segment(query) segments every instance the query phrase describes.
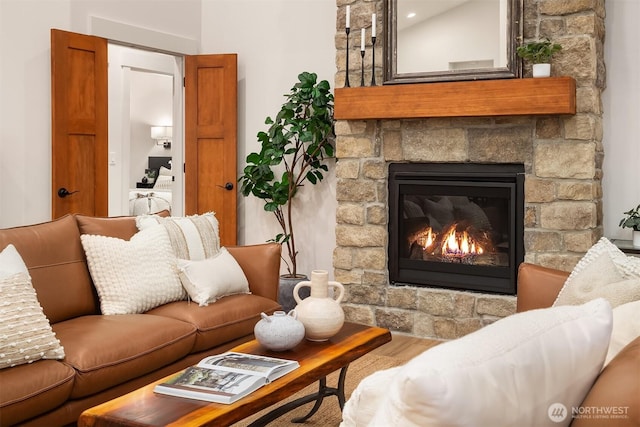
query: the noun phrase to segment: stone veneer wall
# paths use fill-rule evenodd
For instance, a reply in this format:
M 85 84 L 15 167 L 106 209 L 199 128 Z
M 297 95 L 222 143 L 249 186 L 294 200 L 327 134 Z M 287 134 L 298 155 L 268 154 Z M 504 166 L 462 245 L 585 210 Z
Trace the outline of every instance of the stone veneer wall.
M 524 0 L 524 40 L 546 37 L 563 45 L 563 51 L 554 58 L 551 74 L 575 77 L 577 85 L 577 114 L 573 116 L 446 118 L 399 120 L 340 121 L 336 123 L 337 144 L 337 246 L 334 252 L 335 279 L 345 284 L 346 294 L 343 306 L 347 320 L 384 327 L 417 336 L 448 339 L 462 336 L 515 311 L 515 297 L 419 287 L 397 287 L 389 284 L 387 265 L 387 175 L 389 162 L 470 162 L 493 163 L 517 162 L 525 164 L 525 261 L 570 271 L 587 249 L 602 235 L 602 123 L 601 92 L 604 88 L 605 76 L 603 53 L 604 25 L 604 0 Z M 345 47 L 345 5 L 351 5 L 350 78 L 352 88 L 360 84 L 359 28 L 370 27 L 371 13 L 378 13 L 378 28 L 382 28 L 383 0 L 337 0 L 336 73 L 335 87 L 344 87 Z M 382 43 L 376 43 L 376 81 L 382 82 Z M 371 52 L 369 39 L 365 59 L 365 82 L 371 81 Z

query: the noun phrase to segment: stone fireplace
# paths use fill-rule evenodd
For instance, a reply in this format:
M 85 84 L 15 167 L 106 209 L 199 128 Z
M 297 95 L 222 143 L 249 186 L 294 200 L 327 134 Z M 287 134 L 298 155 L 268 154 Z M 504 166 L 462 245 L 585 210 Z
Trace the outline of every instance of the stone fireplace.
M 524 171 L 524 197 L 522 213 L 524 261 L 569 271 L 587 250 L 602 234 L 602 127 L 601 92 L 604 88 L 603 40 L 604 34 L 604 1 L 524 0 L 524 38 L 531 39 L 547 37 L 563 44 L 563 51 L 554 59 L 552 75 L 572 77 L 575 81 L 576 114 L 478 115 L 416 118 L 410 114 L 405 118 L 358 119 L 355 112 L 347 121 L 337 116 L 337 179 L 336 246 L 333 263 L 335 279 L 345 285 L 346 294 L 343 306 L 348 320 L 385 327 L 391 330 L 423 337 L 448 339 L 462 336 L 515 311 L 515 296 L 467 290 L 394 284 L 390 279 L 389 260 L 389 169 L 391 164 L 435 163 L 444 166 L 462 164 L 521 164 Z M 383 16 L 383 1 L 337 0 L 337 28 L 344 28 L 344 8 L 351 4 L 351 24 L 353 28 L 367 27 L 372 13 Z M 345 65 L 345 33 L 338 30 L 336 37 L 336 88 L 344 87 Z M 359 51 L 349 54 L 353 83 L 361 67 Z M 382 60 L 375 66 L 376 81 L 382 81 Z M 365 65 L 365 81 L 371 81 L 371 67 Z M 372 64 L 369 45 L 364 64 Z M 385 56 L 377 44 L 376 60 Z M 340 93 L 336 90 L 336 107 L 342 101 Z M 352 86 L 352 94 L 360 93 Z

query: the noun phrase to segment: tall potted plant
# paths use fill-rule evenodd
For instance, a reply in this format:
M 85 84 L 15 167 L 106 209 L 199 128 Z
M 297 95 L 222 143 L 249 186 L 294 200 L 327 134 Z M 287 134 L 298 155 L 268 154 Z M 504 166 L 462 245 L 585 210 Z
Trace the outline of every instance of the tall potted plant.
M 298 81 L 286 96 L 286 100 L 274 118 L 267 117 L 264 123 L 270 126 L 266 131 L 261 131 L 256 135 L 261 145 L 261 152 L 252 152 L 246 158 L 247 165 L 239 179 L 242 195 L 247 196 L 251 194 L 264 201 L 264 210 L 274 214 L 281 230 L 271 241 L 281 243 L 286 249 L 288 260 L 283 257 L 288 273 L 284 277 L 302 279 L 307 276 L 298 274 L 297 267 L 298 250 L 296 246 L 296 236 L 294 230 L 293 200 L 305 184 L 316 184 L 323 180 L 324 174 L 328 169 L 324 159 L 334 156 L 333 109 L 333 96 L 330 91 L 330 84 L 325 80 L 318 82 L 316 73 L 303 72 L 298 77 Z
M 518 56 L 532 63 L 532 67 L 533 77 L 550 77 L 550 62 L 553 55 L 561 50 L 562 46 L 556 43 L 552 43 L 548 38 L 540 41 L 526 43 L 516 48 L 516 52 Z

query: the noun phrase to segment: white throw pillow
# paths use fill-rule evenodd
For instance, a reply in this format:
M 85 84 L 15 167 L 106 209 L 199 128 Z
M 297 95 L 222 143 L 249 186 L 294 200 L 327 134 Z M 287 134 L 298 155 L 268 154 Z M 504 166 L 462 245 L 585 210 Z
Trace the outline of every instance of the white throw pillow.
M 362 380 L 354 390 L 345 404 L 342 413 L 342 421 L 339 427 L 356 426 L 367 426 L 370 422 L 386 396 L 386 391 L 389 385 L 398 374 L 402 367 L 396 367 L 388 369 L 377 371 Z
M 22 258 L 17 251 L 13 244 L 8 244 L 0 253 L 0 279 L 2 279 L 20 272 L 28 274 L 28 270 Z
M 628 344 L 640 335 L 640 301 L 634 301 L 619 306 L 613 309 L 613 328 L 607 355 L 605 361 L 605 366 Z
M 640 300 L 640 258 L 633 257 L 625 255 L 622 251 L 607 239 L 603 237 L 596 244 L 592 246 L 578 263 L 565 282 L 553 305 L 577 305 L 601 297 L 606 298 L 613 307 L 632 301 Z
M 564 306 L 523 312 L 502 319 L 462 338 L 444 343 L 432 348 L 408 362 L 397 374 L 389 386 L 380 390 L 386 396 L 369 424 L 373 426 L 493 426 L 557 426 L 570 424 L 570 408 L 579 406 L 600 371 L 606 354 L 612 327 L 612 309 L 606 300 L 598 299 L 580 306 Z M 565 405 L 564 420 L 552 411 L 559 405 Z
M 184 299 L 186 294 L 179 280 L 176 263 L 169 239 L 163 227 L 154 227 L 137 233 L 128 241 L 112 237 L 93 235 L 81 235 L 81 240 L 85 251 L 90 272 L 100 300 L 102 315 L 143 313 L 153 308 L 170 302 Z
M 0 337 L 0 369 L 33 362 L 42 359 L 64 359 L 64 350 L 52 329 L 48 320 L 44 314 L 31 283 L 29 275 L 24 272 L 20 272 L 0 279 Z
M 171 176 L 163 175 L 161 175 L 157 177 L 155 182 L 153 188 L 157 190 L 171 190 L 173 181 Z
M 205 306 L 224 296 L 242 293 L 250 293 L 248 281 L 242 269 L 233 256 L 223 246 L 218 253 L 210 258 L 195 261 L 189 260 L 178 260 L 178 266 L 180 279 L 190 298 L 201 306 Z
M 216 254 L 220 250 L 219 235 L 219 225 L 214 213 L 211 212 L 200 215 L 195 215 L 183 217 L 161 217 L 157 215 L 144 215 L 136 218 L 136 223 L 139 230 L 143 230 L 160 224 L 166 229 L 169 235 L 176 257 L 180 259 L 201 260 L 208 258 Z

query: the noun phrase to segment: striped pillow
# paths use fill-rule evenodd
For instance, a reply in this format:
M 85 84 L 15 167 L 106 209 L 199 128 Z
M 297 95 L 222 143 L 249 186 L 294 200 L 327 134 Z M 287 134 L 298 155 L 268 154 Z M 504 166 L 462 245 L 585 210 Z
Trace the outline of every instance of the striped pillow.
M 200 215 L 195 215 L 183 217 L 167 217 L 163 218 L 157 215 L 145 215 L 136 217 L 136 224 L 139 230 L 143 230 L 155 226 L 160 225 L 165 228 L 170 238 L 171 244 L 177 258 L 191 260 L 201 260 L 209 258 L 217 254 L 220 250 L 219 233 L 219 226 L 215 213 L 210 212 Z

